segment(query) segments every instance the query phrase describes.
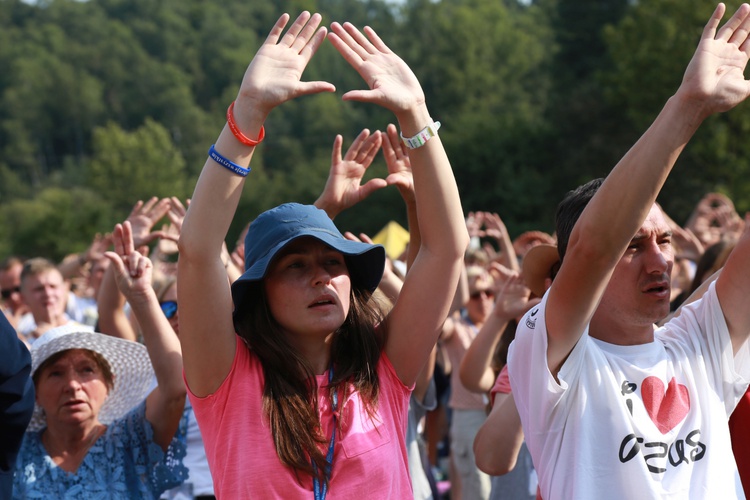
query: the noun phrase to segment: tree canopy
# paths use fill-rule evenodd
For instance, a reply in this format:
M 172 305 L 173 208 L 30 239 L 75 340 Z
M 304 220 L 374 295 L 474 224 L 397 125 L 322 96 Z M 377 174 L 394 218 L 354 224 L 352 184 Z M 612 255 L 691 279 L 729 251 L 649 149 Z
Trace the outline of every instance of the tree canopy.
M 155 196 L 189 197 L 209 148 L 224 123 L 225 109 L 235 96 L 245 68 L 280 13 L 306 10 L 321 12 L 326 23 L 345 20 L 373 27 L 387 44 L 410 64 L 422 83 L 433 118 L 442 121 L 441 134 L 453 166 L 466 211 L 481 210 L 499 213 L 513 235 L 528 229 L 552 230 L 554 208 L 565 192 L 593 177 L 605 175 L 647 126 L 677 87 L 715 2 L 661 0 L 539 0 L 527 3 L 510 0 L 408 0 L 396 3 L 383 0 L 283 0 L 271 3 L 228 0 L 49 0 L 27 3 L 17 0 L 0 0 L 0 201 L 0 257 L 10 254 L 59 258 L 86 245 L 95 233 L 110 231 L 137 200 Z M 274 110 L 266 124 L 267 138 L 257 152 L 229 239 L 235 238 L 247 221 L 271 206 L 290 200 L 312 203 L 325 183 L 335 134 L 343 134 L 345 149 L 362 128 L 383 130 L 393 116 L 376 106 L 341 101 L 341 93 L 365 84 L 329 44 L 324 44 L 305 72 L 305 80 L 329 80 L 337 86 L 337 93 L 304 97 Z M 738 111 L 708 119 L 680 159 L 660 201 L 674 219 L 682 222 L 703 193 L 719 190 L 732 197 L 740 211 L 750 210 L 750 142 L 743 140 L 750 126 L 749 114 Z M 384 189 L 336 219 L 341 229 L 374 234 L 391 219 L 407 224 L 396 189 Z M 385 176 L 385 165 L 380 157 L 369 175 Z

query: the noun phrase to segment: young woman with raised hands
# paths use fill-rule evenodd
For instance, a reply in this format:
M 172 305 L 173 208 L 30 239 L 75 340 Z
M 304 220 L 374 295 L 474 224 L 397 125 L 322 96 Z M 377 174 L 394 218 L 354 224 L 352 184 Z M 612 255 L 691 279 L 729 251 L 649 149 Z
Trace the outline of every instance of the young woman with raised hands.
M 386 318 L 369 298 L 381 278 L 385 255 L 382 247 L 345 239 L 327 216 L 364 198 L 363 186 L 348 179 L 345 187 L 326 185 L 336 195 L 320 197 L 340 207 L 285 204 L 260 214 L 250 226 L 245 242 L 245 274 L 230 286 L 219 254 L 238 202 L 254 149 L 266 134 L 262 124 L 274 107 L 300 96 L 336 90 L 329 82 L 301 82 L 302 71 L 328 35 L 319 15 L 302 12 L 285 32 L 290 16 L 282 14 L 249 65 L 236 100 L 228 111 L 228 122 L 211 150 L 188 209 L 179 242 L 179 276 L 180 330 L 188 391 L 201 428 L 218 498 L 406 498 L 412 497 L 403 439 L 410 391 L 438 336 L 458 281 L 463 254 L 468 242 L 456 183 L 418 80 L 408 66 L 368 27 L 363 33 L 349 23 L 331 25 L 330 41 L 367 83 L 369 90 L 349 90 L 342 99 L 375 103 L 392 111 L 409 146 L 421 233 L 420 249 L 396 303 Z

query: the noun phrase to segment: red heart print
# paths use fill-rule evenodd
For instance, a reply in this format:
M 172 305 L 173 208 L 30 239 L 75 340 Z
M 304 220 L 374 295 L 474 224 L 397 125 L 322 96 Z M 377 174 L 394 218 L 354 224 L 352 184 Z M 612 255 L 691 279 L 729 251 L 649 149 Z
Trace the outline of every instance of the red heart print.
M 690 400 L 687 387 L 677 383 L 675 379 L 670 379 L 666 392 L 662 380 L 652 375 L 644 379 L 641 385 L 641 392 L 644 405 L 649 416 L 662 434 L 666 434 L 685 418 L 690 408 Z

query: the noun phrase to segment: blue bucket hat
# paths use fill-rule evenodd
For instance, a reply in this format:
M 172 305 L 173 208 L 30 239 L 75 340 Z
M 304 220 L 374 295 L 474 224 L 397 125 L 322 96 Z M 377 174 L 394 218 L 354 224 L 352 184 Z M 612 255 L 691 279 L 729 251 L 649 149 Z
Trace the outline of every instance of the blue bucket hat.
M 381 245 L 375 245 L 349 240 L 344 237 L 324 211 L 312 205 L 304 205 L 296 203 L 286 203 L 262 213 L 250 225 L 245 240 L 245 273 L 232 284 L 232 294 L 235 310 L 239 307 L 250 284 L 262 279 L 266 275 L 269 265 L 280 250 L 293 241 L 301 237 L 311 236 L 343 254 L 346 262 L 353 286 L 365 288 L 371 292 L 375 290 L 382 277 L 385 263 L 385 248 Z

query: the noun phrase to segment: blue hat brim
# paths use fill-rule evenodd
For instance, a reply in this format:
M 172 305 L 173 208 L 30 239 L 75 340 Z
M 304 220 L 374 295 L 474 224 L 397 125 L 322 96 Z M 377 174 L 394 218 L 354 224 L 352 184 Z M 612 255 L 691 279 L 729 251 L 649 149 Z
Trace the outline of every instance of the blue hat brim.
M 231 286 L 233 302 L 236 310 L 242 304 L 246 292 L 251 284 L 264 278 L 272 261 L 279 251 L 297 239 L 304 237 L 314 237 L 330 247 L 342 253 L 344 256 L 353 286 L 360 287 L 372 292 L 376 289 L 383 276 L 386 255 L 384 246 L 377 244 L 370 244 L 346 239 L 323 229 L 311 228 L 306 228 L 297 232 L 293 236 L 278 243 L 262 257 L 260 258 L 237 279 Z

